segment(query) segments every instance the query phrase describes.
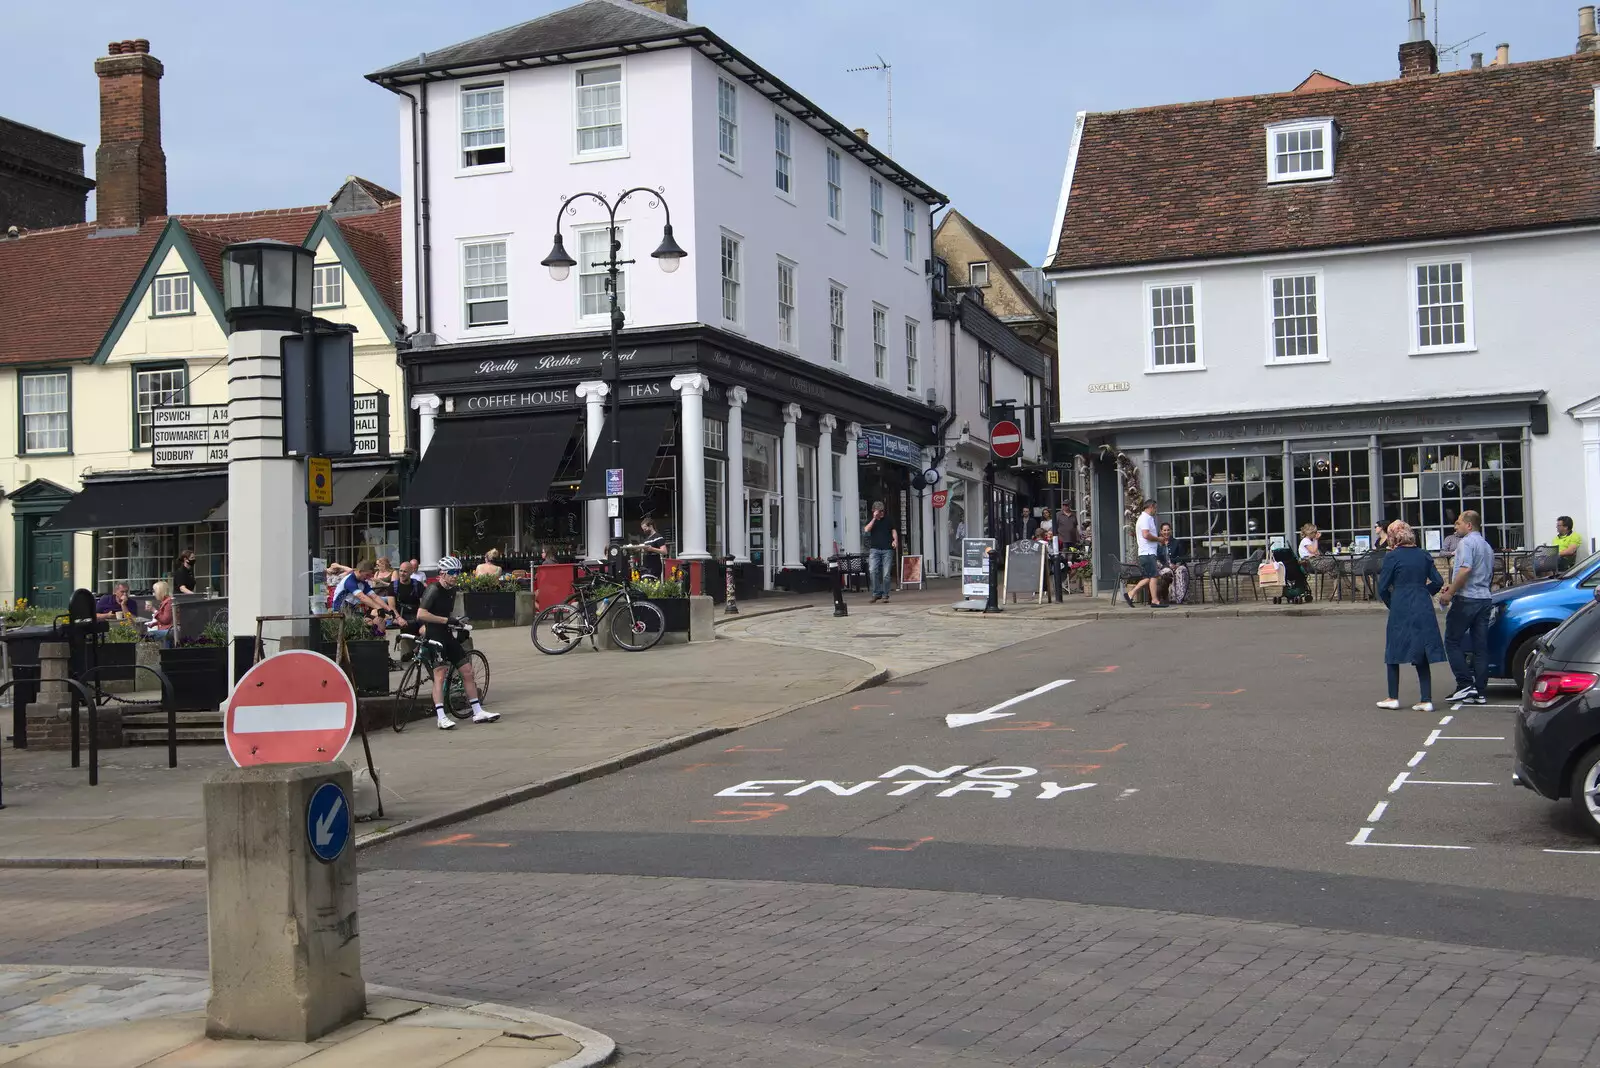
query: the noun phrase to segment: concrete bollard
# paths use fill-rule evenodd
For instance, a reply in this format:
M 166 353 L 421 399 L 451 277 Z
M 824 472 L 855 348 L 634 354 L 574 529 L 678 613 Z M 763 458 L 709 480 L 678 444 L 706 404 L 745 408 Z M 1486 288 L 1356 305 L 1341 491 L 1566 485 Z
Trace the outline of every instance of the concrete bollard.
M 349 808 L 353 773 L 343 763 L 264 765 L 216 772 L 204 784 L 211 992 L 207 1007 L 208 1037 L 309 1043 L 363 1016 L 366 1006 L 360 954 L 353 824 Z M 312 846 L 325 850 L 343 833 L 342 850 L 328 862 L 318 858 Z M 326 792 L 313 812 L 313 795 L 327 783 L 344 791 L 341 800 Z
M 715 627 L 714 602 L 710 596 L 693 595 L 688 598 L 690 622 L 689 639 L 690 643 L 706 642 L 716 640 Z

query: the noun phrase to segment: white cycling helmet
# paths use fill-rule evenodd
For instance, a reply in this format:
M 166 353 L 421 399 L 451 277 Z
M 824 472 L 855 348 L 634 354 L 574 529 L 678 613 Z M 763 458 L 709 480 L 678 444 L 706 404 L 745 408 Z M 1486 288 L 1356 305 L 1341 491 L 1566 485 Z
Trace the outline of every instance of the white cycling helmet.
M 462 565 L 460 559 L 454 556 L 444 556 L 438 562 L 437 567 L 440 572 L 458 573 L 462 571 Z

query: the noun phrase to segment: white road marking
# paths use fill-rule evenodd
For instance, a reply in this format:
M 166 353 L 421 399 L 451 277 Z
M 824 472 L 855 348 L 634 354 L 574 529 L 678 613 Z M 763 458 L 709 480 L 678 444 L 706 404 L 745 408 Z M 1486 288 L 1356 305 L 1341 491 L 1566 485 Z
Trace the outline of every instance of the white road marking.
M 1440 726 L 1446 726 L 1452 721 L 1453 717 L 1448 715 L 1442 718 L 1440 722 Z
M 1426 750 L 1422 751 L 1418 751 L 1408 762 L 1408 767 L 1415 767 L 1426 757 Z
M 1553 849 L 1547 848 L 1542 850 L 1544 853 L 1575 855 L 1600 855 L 1600 850 L 1575 850 Z
M 1441 731 L 1436 729 L 1431 732 L 1424 742 L 1424 746 L 1430 746 L 1439 739 L 1442 733 Z
M 1368 821 L 1372 823 L 1378 822 L 1381 818 L 1387 807 L 1388 802 L 1379 802 L 1368 816 Z
M 1426 780 L 1414 780 L 1408 780 L 1407 785 L 1446 785 L 1469 786 L 1493 786 L 1497 783 L 1491 782 L 1468 781 Z
M 1368 840 L 1374 828 L 1364 826 L 1353 839 L 1346 844 L 1353 846 L 1369 846 L 1412 849 L 1457 850 L 1470 851 L 1473 847 L 1468 846 L 1404 843 L 1376 842 Z
M 953 728 L 979 722 L 1006 717 L 1014 714 L 999 711 L 1073 682 L 1073 679 L 1058 679 L 995 705 L 977 713 L 949 714 L 945 717 L 948 727 Z
M 1139 788 L 1125 788 L 1122 792 L 1115 800 L 1122 800 L 1127 798 L 1133 794 L 1139 792 Z
M 1410 772 L 1403 772 L 1398 774 L 1387 790 L 1388 793 L 1395 793 L 1406 781 L 1409 777 Z
M 1477 741 L 1505 741 L 1506 739 L 1502 736 L 1441 736 L 1437 740 L 1454 740 Z

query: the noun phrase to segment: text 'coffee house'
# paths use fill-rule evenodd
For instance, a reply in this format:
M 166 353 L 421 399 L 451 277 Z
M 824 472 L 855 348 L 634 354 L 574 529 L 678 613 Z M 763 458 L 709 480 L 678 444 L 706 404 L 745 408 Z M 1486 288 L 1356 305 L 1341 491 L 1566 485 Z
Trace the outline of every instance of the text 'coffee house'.
M 936 433 L 936 411 L 910 396 L 865 387 L 842 373 L 754 345 L 734 352 L 738 339 L 697 327 L 633 331 L 618 351 L 615 386 L 623 493 L 619 508 L 627 540 L 635 540 L 646 516 L 666 538 L 675 559 L 736 560 L 744 592 L 790 585 L 836 552 L 861 552 L 863 526 L 872 500 L 884 500 L 912 552 L 921 545 L 924 511 L 931 515 L 931 488 L 920 483 Z M 442 548 L 471 560 L 493 549 L 517 564 L 587 560 L 603 554 L 608 539 L 606 474 L 613 435 L 609 355 L 593 335 L 413 348 L 403 356 L 422 456 L 401 498 L 402 508 L 417 508 L 424 553 L 434 528 Z

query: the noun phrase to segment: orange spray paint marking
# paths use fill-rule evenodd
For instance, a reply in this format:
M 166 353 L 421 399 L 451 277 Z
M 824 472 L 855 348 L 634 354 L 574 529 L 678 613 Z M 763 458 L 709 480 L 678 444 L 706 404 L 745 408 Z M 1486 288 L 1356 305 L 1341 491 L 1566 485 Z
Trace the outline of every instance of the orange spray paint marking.
M 866 709 L 880 709 L 890 707 L 886 705 L 876 704 L 861 704 L 859 705 L 853 705 L 850 710 L 854 711 Z
M 782 748 L 770 749 L 765 749 L 761 748 L 753 749 L 748 749 L 742 745 L 729 748 L 724 750 L 725 753 L 745 752 L 758 753 L 762 753 L 783 752 Z
M 1115 753 L 1124 748 L 1128 743 L 1118 743 L 1114 746 L 1108 749 L 1094 750 L 1081 750 L 1076 752 L 1087 754 L 1106 754 Z M 1061 752 L 1067 753 L 1074 752 L 1069 750 L 1062 750 Z
M 686 772 L 693 771 L 700 768 L 716 766 L 725 766 L 728 762 L 703 762 L 685 766 L 679 770 Z
M 1213 705 L 1210 703 L 1186 703 L 1179 706 L 1180 707 L 1189 708 L 1210 709 Z
M 696 824 L 736 823 L 763 820 L 788 809 L 787 804 L 772 802 L 744 802 L 736 810 L 719 810 L 715 815 L 731 818 L 719 819 L 703 819 L 689 821 Z
M 1016 721 L 1009 725 L 986 728 L 982 728 L 983 731 L 1075 731 L 1075 728 L 1067 727 L 1056 727 L 1052 721 Z
M 1099 764 L 1063 764 L 1061 765 L 1047 765 L 1046 767 L 1053 769 L 1064 769 L 1073 770 L 1079 774 L 1088 774 L 1103 767 Z
M 1214 692 L 1197 692 L 1201 695 L 1212 696 L 1231 696 L 1244 693 L 1246 690 L 1242 688 L 1230 691 Z
M 479 842 L 471 840 L 477 836 L 469 833 L 462 833 L 453 835 L 440 839 L 423 843 L 428 846 L 470 846 L 494 848 L 509 848 L 510 843 L 498 842 Z
M 1094 669 L 1095 673 L 1114 673 L 1119 670 L 1119 666 L 1115 665 L 1109 665 Z
M 899 847 L 873 846 L 866 847 L 870 851 L 884 851 L 907 852 L 912 851 L 922 844 L 934 840 L 932 837 L 924 837 L 916 840 L 905 846 Z

